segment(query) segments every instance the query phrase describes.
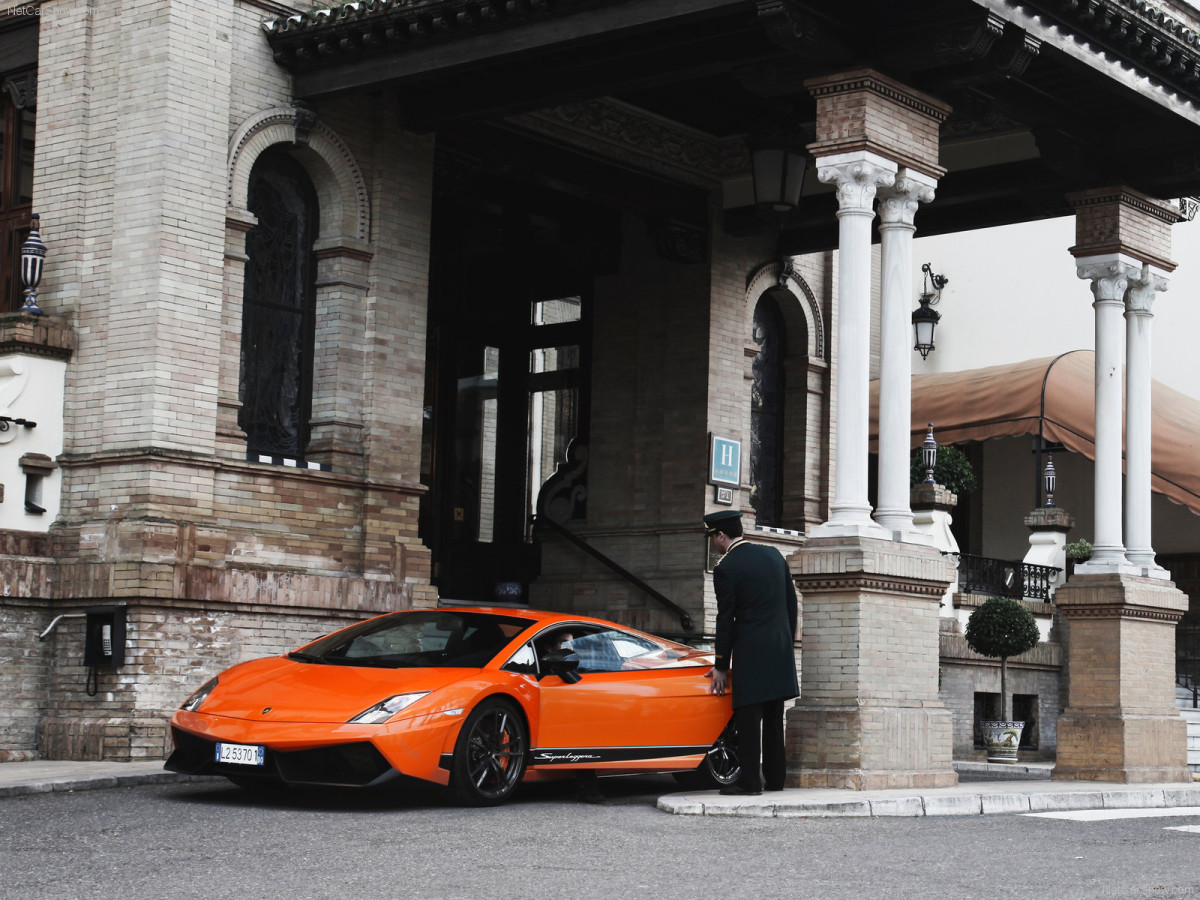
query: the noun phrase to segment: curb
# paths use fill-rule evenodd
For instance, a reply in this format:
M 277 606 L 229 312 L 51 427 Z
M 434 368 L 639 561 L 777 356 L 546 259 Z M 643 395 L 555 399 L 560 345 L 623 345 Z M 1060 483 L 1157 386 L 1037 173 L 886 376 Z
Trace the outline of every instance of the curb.
M 69 792 L 104 789 L 150 784 L 174 783 L 202 781 L 215 776 L 186 775 L 164 771 L 156 773 L 147 773 L 108 775 L 57 776 L 10 783 L 0 785 L 0 799 L 33 794 L 56 792 Z
M 1180 784 L 1151 788 L 1122 788 L 1114 787 L 1054 791 L 1037 787 L 1032 790 L 982 791 L 967 793 L 871 796 L 829 801 L 781 799 L 775 802 L 751 802 L 720 797 L 698 797 L 693 794 L 677 794 L 660 797 L 657 809 L 676 815 L 724 816 L 763 818 L 828 817 L 889 817 L 962 816 L 1098 809 L 1200 807 L 1200 786 Z

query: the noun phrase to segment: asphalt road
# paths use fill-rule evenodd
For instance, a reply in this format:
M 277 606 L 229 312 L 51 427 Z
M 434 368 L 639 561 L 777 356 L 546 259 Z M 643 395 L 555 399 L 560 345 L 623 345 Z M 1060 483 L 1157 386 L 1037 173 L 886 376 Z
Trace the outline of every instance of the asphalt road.
M 1002 815 L 933 818 L 754 819 L 671 816 L 654 808 L 656 797 L 674 789 L 670 778 L 604 779 L 608 801 L 601 806 L 576 803 L 571 783 L 527 787 L 517 803 L 490 809 L 457 809 L 435 790 L 373 796 L 301 792 L 263 800 L 219 781 L 30 795 L 0 800 L 0 899 L 101 898 L 108 900 L 307 898 L 448 898 L 752 898 L 833 900 L 875 897 L 970 900 L 1145 898 L 1176 900 L 1200 897 L 1200 834 L 1167 830 L 1167 826 L 1200 825 L 1200 815 L 1089 822 Z

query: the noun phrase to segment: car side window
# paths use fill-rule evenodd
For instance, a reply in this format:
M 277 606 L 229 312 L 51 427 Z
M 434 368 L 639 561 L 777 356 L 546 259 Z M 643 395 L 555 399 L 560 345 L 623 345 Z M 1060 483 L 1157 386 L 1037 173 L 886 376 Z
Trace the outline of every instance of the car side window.
M 579 656 L 579 673 L 615 672 L 622 671 L 624 660 L 612 638 L 619 633 L 608 631 L 602 631 L 591 634 L 578 636 L 571 643 L 571 647 Z
M 536 675 L 538 670 L 534 650 L 532 644 L 527 643 L 518 649 L 504 666 L 502 670 L 526 674 Z

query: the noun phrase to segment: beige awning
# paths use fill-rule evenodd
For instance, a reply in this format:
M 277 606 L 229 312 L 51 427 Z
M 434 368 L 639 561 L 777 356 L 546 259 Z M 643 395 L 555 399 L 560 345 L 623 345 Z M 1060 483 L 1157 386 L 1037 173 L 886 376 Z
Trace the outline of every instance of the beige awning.
M 1079 349 L 1054 357 L 951 373 L 918 375 L 912 377 L 912 446 L 920 446 L 932 421 L 938 444 L 951 444 L 1027 434 L 1040 435 L 1094 460 L 1094 352 Z M 1152 386 L 1152 489 L 1200 514 L 1200 402 L 1155 381 Z M 878 425 L 878 382 L 872 382 L 871 425 L 873 448 Z

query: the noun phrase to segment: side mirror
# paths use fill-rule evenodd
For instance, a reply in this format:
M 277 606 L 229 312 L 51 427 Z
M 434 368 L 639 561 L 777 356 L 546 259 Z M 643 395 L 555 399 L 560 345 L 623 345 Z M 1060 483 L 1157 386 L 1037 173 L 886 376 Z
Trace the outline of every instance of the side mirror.
M 575 652 L 568 650 L 554 650 L 546 653 L 540 658 L 541 664 L 552 673 L 561 678 L 565 683 L 572 684 L 582 680 L 582 676 L 578 673 L 579 657 Z

